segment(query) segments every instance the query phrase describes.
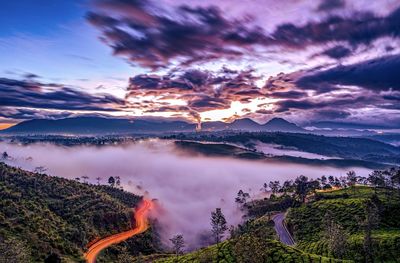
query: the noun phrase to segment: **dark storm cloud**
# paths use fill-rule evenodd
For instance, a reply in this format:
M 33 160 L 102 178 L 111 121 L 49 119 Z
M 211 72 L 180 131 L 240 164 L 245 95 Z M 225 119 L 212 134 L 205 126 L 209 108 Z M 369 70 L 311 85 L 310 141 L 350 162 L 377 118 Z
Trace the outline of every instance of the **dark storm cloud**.
M 297 85 L 306 88 L 312 88 L 329 87 L 333 85 L 349 85 L 363 87 L 363 88 L 377 91 L 382 90 L 400 90 L 400 77 L 399 73 L 400 65 L 400 55 L 393 55 L 370 60 L 347 66 L 339 66 L 326 70 L 318 71 L 309 75 L 302 77 L 297 81 Z
M 239 20 L 228 20 L 222 15 L 221 10 L 214 6 L 206 7 L 192 7 L 185 5 L 178 6 L 171 11 L 163 10 L 151 1 L 132 1 L 118 0 L 116 1 L 97 1 L 97 6 L 101 11 L 90 12 L 87 16 L 89 22 L 100 29 L 103 33 L 102 39 L 112 47 L 116 55 L 122 55 L 128 57 L 130 61 L 146 67 L 157 68 L 165 66 L 173 59 L 179 58 L 182 64 L 188 65 L 196 61 L 204 61 L 224 57 L 237 57 L 242 55 L 255 44 L 263 44 L 268 40 L 262 29 L 258 27 L 250 26 L 246 22 Z
M 385 92 L 381 94 L 384 99 L 392 101 L 399 101 L 400 103 L 400 91 L 392 91 L 388 92 Z
M 318 110 L 314 112 L 314 117 L 317 119 L 321 120 L 329 119 L 327 120 L 336 119 L 344 119 L 350 116 L 351 115 L 348 111 L 342 110 L 330 109 L 326 109 L 324 110 Z
M 61 112 L 52 112 L 40 110 L 32 109 L 20 108 L 0 107 L 0 117 L 1 117 L 18 120 L 39 119 L 57 119 L 70 117 L 73 114 L 65 111 Z
M 303 48 L 308 45 L 322 44 L 334 41 L 345 41 L 351 45 L 368 44 L 377 39 L 385 36 L 396 37 L 400 37 L 400 8 L 394 11 L 386 17 L 377 16 L 372 13 L 364 12 L 355 13 L 348 17 L 343 17 L 336 15 L 332 15 L 321 21 L 311 22 L 301 26 L 291 23 L 289 23 L 278 26 L 272 36 L 275 41 L 275 44 L 279 44 L 289 46 L 293 48 Z
M 19 107 L 27 107 L 45 109 L 70 110 L 108 111 L 115 111 L 117 106 L 122 106 L 125 102 L 111 95 L 91 95 L 91 94 L 58 84 L 46 84 L 37 82 L 30 80 L 17 80 L 4 78 L 0 78 L 0 106 Z
M 223 11 L 211 3 L 207 6 L 171 5 L 167 8 L 164 3 L 155 1 L 97 0 L 92 12 L 87 13 L 87 20 L 102 31 L 101 39 L 113 49 L 114 54 L 126 57 L 130 62 L 149 68 L 156 69 L 174 64 L 186 67 L 196 63 L 226 59 L 236 59 L 248 56 L 261 57 L 263 52 L 256 52 L 258 47 L 279 47 L 283 52 L 293 49 L 304 49 L 309 46 L 327 44 L 333 42 L 346 42 L 351 48 L 340 45 L 325 51 L 324 55 L 338 59 L 351 55 L 351 50 L 361 44 L 367 45 L 382 37 L 392 37 L 396 38 L 400 36 L 400 8 L 383 17 L 367 11 L 354 11 L 340 14 L 329 12 L 334 9 L 343 8 L 346 3 L 342 0 L 325 0 L 320 3 L 317 10 L 324 11 L 324 15 L 316 15 L 316 19 L 304 24 L 289 22 L 278 25 L 267 34 L 261 26 L 257 25 L 255 20 L 245 16 L 228 17 Z
M 332 48 L 330 48 L 324 51 L 322 54 L 335 59 L 340 59 L 348 56 L 351 54 L 351 50 L 348 48 L 340 45 Z
M 270 97 L 274 98 L 291 99 L 298 99 L 303 98 L 308 96 L 306 92 L 302 91 L 294 90 L 289 90 L 291 91 L 273 92 L 267 93 L 267 96 Z
M 343 17 L 336 15 L 331 15 L 321 21 L 314 21 L 300 26 L 293 23 L 280 24 L 271 35 L 267 35 L 262 28 L 252 25 L 244 19 L 227 19 L 216 6 L 200 7 L 179 6 L 168 12 L 157 6 L 151 1 L 132 1 L 118 0 L 116 1 L 97 1 L 100 11 L 90 12 L 87 16 L 87 20 L 103 32 L 102 39 L 113 48 L 115 54 L 125 56 L 132 62 L 155 69 L 166 66 L 173 60 L 179 60 L 180 64 L 187 66 L 194 62 L 241 57 L 257 45 L 266 46 L 274 45 L 295 47 L 301 49 L 308 45 L 320 44 L 335 41 L 345 41 L 352 45 L 367 44 L 376 39 L 385 36 L 399 37 L 400 31 L 400 8 L 385 17 L 380 17 L 371 13 L 357 12 L 348 17 Z M 350 54 L 350 50 L 344 47 L 337 47 L 326 51 L 326 55 L 335 58 L 341 58 Z M 318 8 L 326 11 L 344 6 L 344 2 L 340 0 L 324 0 Z
M 218 109 L 225 109 L 230 107 L 230 101 L 226 99 L 221 98 L 217 98 L 204 95 L 205 96 L 197 96 L 194 98 L 189 100 L 188 103 L 189 108 L 193 109 L 197 111 L 213 110 Z
M 344 95 L 344 96 L 327 99 L 319 100 L 315 98 L 310 98 L 298 100 L 282 100 L 275 103 L 276 108 L 274 112 L 284 112 L 292 110 L 290 109 L 313 110 L 319 110 L 323 108 L 328 108 L 332 106 L 344 108 L 360 108 L 369 104 L 373 104 L 378 99 L 372 97 L 360 96 Z
M 334 9 L 337 9 L 345 7 L 345 1 L 343 0 L 322 0 L 319 6 L 318 7 L 318 11 L 330 11 Z

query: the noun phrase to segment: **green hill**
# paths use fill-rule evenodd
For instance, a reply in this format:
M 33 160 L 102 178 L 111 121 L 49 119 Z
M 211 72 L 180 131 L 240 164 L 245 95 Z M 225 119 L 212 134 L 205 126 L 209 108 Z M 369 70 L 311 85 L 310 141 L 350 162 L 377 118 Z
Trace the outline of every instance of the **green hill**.
M 178 257 L 174 256 L 164 256 L 153 262 L 160 263 L 171 263 L 175 262 L 190 263 L 212 263 L 252 263 L 275 262 L 279 263 L 288 262 L 298 262 L 311 263 L 324 262 L 322 263 L 346 262 L 344 261 L 335 259 L 309 253 L 296 248 L 285 245 L 277 241 L 278 238 L 274 230 L 274 224 L 270 216 L 261 216 L 247 221 L 231 232 L 231 238 L 219 244 L 206 247 L 201 249 Z
M 130 229 L 132 221 L 132 208 L 141 200 L 139 196 L 117 189 L 106 186 L 91 185 L 70 180 L 29 172 L 0 163 L 0 253 L 10 253 L 9 257 L 15 258 L 14 252 L 20 254 L 22 258 L 12 262 L 41 262 L 51 254 L 56 254 L 63 258 L 63 262 L 79 262 L 83 260 L 83 253 L 88 243 L 94 239 Z M 142 242 L 142 250 L 152 252 L 151 242 Z M 135 238 L 150 238 L 146 234 Z M 133 243 L 139 243 L 133 239 Z
M 328 243 L 324 235 L 324 231 L 326 228 L 325 214 L 330 213 L 336 224 L 343 228 L 344 234 L 348 236 L 347 241 L 348 244 L 343 258 L 354 260 L 357 262 L 361 262 L 365 261 L 363 248 L 364 244 L 365 226 L 363 222 L 366 220 L 366 204 L 369 200 L 374 199 L 377 206 L 376 215 L 377 219 L 372 231 L 372 248 L 373 258 L 379 262 L 397 262 L 400 257 L 400 196 L 396 191 L 383 188 L 376 189 L 376 196 L 373 188 L 365 186 L 359 186 L 354 188 L 350 188 L 324 193 L 318 193 L 313 201 L 298 207 L 289 209 L 287 218 L 287 222 L 294 235 L 295 239 L 298 243 L 298 248 L 308 252 L 326 256 L 333 256 L 334 252 L 329 248 Z
M 157 263 L 175 263 L 173 262 L 192 263 L 212 262 L 221 263 L 252 263 L 275 262 L 279 263 L 290 262 L 295 262 L 314 263 L 320 262 L 324 263 L 345 262 L 345 261 L 324 257 L 304 252 L 300 250 L 283 244 L 275 240 L 264 239 L 246 234 L 234 239 L 228 240 L 218 245 L 210 246 L 194 252 L 177 257 L 169 257 L 156 260 Z

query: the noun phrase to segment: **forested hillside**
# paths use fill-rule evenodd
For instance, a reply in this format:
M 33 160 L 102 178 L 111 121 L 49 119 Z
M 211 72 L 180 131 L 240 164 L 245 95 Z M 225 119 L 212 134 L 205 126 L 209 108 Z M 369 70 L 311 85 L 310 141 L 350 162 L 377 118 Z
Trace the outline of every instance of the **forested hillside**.
M 288 223 L 292 230 L 300 248 L 311 253 L 328 256 L 333 256 L 353 260 L 357 262 L 373 262 L 369 259 L 378 262 L 396 262 L 400 257 L 400 194 L 388 188 L 378 188 L 374 190 L 372 187 L 360 186 L 330 192 L 317 194 L 314 200 L 304 205 L 289 209 L 288 218 Z M 364 251 L 369 251 L 369 255 Z
M 141 197 L 112 187 L 92 185 L 62 178 L 52 177 L 44 174 L 32 173 L 0 163 L 0 253 L 5 258 L 11 258 L 17 262 L 42 262 L 47 258 L 62 258 L 64 262 L 78 262 L 83 260 L 83 253 L 88 243 L 98 238 L 129 229 L 132 223 L 132 208 L 140 201 Z M 142 250 L 151 251 L 150 241 L 141 246 Z

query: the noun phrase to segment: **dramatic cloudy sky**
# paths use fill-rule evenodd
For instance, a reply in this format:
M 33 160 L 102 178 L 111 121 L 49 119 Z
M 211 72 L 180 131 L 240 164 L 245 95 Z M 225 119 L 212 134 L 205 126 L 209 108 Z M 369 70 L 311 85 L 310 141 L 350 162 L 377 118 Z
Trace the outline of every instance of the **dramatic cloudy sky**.
M 300 124 L 327 121 L 392 125 L 400 122 L 400 4 L 398 0 L 369 1 L 365 0 L 290 0 L 285 1 L 265 0 L 77 0 L 73 1 L 55 0 L 21 0 L 0 2 L 0 128 L 31 118 L 58 118 L 83 115 L 125 116 L 153 116 L 185 118 L 191 121 L 230 120 L 243 117 L 249 117 L 262 122 L 275 117 L 282 117 Z

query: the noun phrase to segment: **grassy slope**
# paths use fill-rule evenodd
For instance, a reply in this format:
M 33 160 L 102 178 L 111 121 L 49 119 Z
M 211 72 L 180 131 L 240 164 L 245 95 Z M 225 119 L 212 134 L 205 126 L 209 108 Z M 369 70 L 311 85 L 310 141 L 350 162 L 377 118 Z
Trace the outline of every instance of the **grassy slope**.
M 179 262 L 183 263 L 190 262 L 196 263 L 207 262 L 234 263 L 239 263 L 243 262 L 250 263 L 275 262 L 302 262 L 306 263 L 310 262 L 342 262 L 344 261 L 331 259 L 307 253 L 295 248 L 287 246 L 275 240 L 267 240 L 259 242 L 246 234 L 236 239 L 226 241 L 220 244 L 219 245 L 219 249 L 217 245 L 210 246 L 194 252 L 178 257 L 169 257 L 157 260 L 154 262 L 161 263 L 168 263 Z M 244 246 L 241 247 L 248 250 L 247 251 L 239 250 L 237 242 L 243 242 Z M 258 243 L 261 246 L 257 247 Z M 254 257 L 252 261 L 251 257 Z
M 359 226 L 359 220 L 364 217 L 364 202 L 373 195 L 374 189 L 367 187 L 357 187 L 354 189 L 346 189 L 325 193 L 319 194 L 317 200 L 297 208 L 291 208 L 288 214 L 287 221 L 298 243 L 298 247 L 308 252 L 328 256 L 332 256 L 323 237 L 323 217 L 328 210 L 332 211 L 335 221 L 344 227 L 350 235 L 348 251 L 346 258 L 352 259 L 358 261 L 363 261 L 363 234 L 362 230 Z M 380 223 L 377 229 L 373 231 L 375 258 L 380 261 L 393 262 L 400 257 L 400 197 L 396 192 L 384 189 L 378 189 L 377 194 L 382 203 L 382 209 Z
M 250 220 L 245 224 L 240 226 L 236 231 L 233 238 L 225 241 L 218 245 L 213 245 L 178 257 L 174 256 L 165 256 L 159 255 L 159 260 L 151 260 L 159 263 L 186 262 L 201 262 L 242 263 L 283 262 L 342 262 L 339 260 L 335 260 L 320 256 L 307 253 L 295 248 L 287 246 L 277 241 L 277 237 L 273 228 L 275 226 L 268 216 L 263 216 Z
M 131 224 L 132 212 L 131 208 L 140 200 L 138 196 L 108 187 L 83 184 L 75 181 L 28 172 L 0 163 L 0 237 L 5 239 L 15 237 L 24 242 L 31 254 L 32 262 L 41 261 L 51 252 L 56 252 L 64 257 L 74 261 L 81 260 L 83 251 L 88 242 L 97 237 L 102 237 L 110 234 L 129 229 Z

